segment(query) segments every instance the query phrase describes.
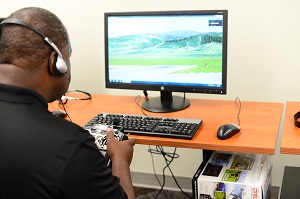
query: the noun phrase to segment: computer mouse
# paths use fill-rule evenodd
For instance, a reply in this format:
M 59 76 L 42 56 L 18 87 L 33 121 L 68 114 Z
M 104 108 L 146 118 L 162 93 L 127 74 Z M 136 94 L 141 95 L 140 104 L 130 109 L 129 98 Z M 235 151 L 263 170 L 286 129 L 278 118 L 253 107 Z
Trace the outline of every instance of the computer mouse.
M 56 111 L 52 111 L 52 114 L 57 117 L 65 118 L 67 115 L 65 111 L 61 110 L 54 110 Z
M 227 139 L 238 133 L 240 131 L 240 127 L 234 124 L 225 124 L 221 126 L 220 126 L 217 132 L 217 135 L 218 139 L 223 140 Z

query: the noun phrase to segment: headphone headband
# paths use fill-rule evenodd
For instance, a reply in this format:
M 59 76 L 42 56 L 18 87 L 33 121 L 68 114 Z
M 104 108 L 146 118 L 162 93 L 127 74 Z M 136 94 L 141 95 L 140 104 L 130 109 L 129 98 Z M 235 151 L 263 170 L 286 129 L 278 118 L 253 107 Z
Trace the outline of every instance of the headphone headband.
M 300 122 L 298 120 L 300 117 L 300 111 L 294 114 L 294 125 L 299 128 L 300 128 Z
M 51 40 L 38 30 L 29 24 L 23 21 L 13 18 L 5 18 L 0 24 L 0 26 L 4 24 L 15 24 L 20 25 L 27 28 L 31 30 L 43 38 L 54 50 L 57 54 L 58 55 L 56 63 L 53 69 L 56 74 L 59 75 L 65 74 L 67 71 L 67 66 L 63 58 L 62 54 L 58 48 Z
M 45 35 L 43 34 L 38 30 L 34 28 L 34 27 L 23 21 L 13 18 L 7 18 L 3 20 L 0 24 L 0 25 L 7 24 L 16 24 L 27 27 L 27 28 L 31 30 L 42 37 L 43 39 L 47 36 L 43 36 Z

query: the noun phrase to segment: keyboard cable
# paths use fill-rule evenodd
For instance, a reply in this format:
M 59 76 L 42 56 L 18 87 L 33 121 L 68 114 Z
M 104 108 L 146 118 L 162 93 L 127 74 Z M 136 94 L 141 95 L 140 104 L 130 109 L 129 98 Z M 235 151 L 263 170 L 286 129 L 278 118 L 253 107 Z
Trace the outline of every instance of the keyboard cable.
M 179 158 L 179 154 L 176 153 L 177 147 L 174 147 L 174 151 L 172 153 L 168 152 L 165 152 L 163 147 L 161 146 L 156 146 L 156 149 L 151 149 L 150 145 L 148 151 L 149 152 L 150 152 L 152 160 L 152 164 L 155 176 L 160 185 L 161 189 L 159 191 L 156 195 L 155 199 L 156 199 L 163 190 L 164 195 L 165 193 L 166 198 L 168 198 L 163 188 L 164 188 L 166 180 L 165 177 L 165 170 L 168 168 L 172 176 L 172 177 L 180 191 L 190 199 L 192 198 L 187 194 L 187 193 L 183 191 L 176 178 L 170 166 L 170 165 L 173 161 L 175 159 Z M 163 169 L 163 178 L 162 182 L 159 180 L 155 170 L 153 155 L 154 154 L 162 155 L 165 161 L 166 165 Z
M 167 199 L 168 198 L 166 194 L 163 189 L 165 184 L 165 172 L 166 168 L 168 168 L 177 186 L 180 190 L 180 191 L 191 199 L 191 198 L 188 194 L 183 191 L 174 175 L 172 170 L 170 166 L 174 159 L 179 158 L 179 154 L 176 154 L 177 147 L 174 147 L 174 151 L 173 153 L 169 153 L 165 152 L 162 146 L 156 146 L 156 151 L 155 149 L 151 149 L 150 145 L 147 146 L 149 147 L 148 151 L 151 155 L 153 171 L 154 171 L 154 174 L 161 188 L 157 194 L 155 198 L 156 199 L 161 192 L 162 190 Z M 166 165 L 163 169 L 163 183 L 160 182 L 157 175 L 154 164 L 153 154 L 158 154 L 162 155 L 166 163 Z M 140 100 L 140 95 L 137 95 L 135 99 L 136 104 L 140 107 L 142 114 L 146 116 L 148 115 L 144 112 L 142 107 L 139 102 Z M 148 100 L 148 93 L 144 90 L 145 99 Z M 169 157 L 170 159 L 170 160 L 168 159 Z

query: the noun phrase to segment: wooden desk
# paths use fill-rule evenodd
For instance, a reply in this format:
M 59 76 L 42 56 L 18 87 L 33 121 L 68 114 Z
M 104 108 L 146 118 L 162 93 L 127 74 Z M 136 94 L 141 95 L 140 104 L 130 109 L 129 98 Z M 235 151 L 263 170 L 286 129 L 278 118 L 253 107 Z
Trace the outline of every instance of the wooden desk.
M 238 102 L 221 100 L 212 100 L 190 99 L 191 105 L 186 109 L 181 111 L 169 113 L 154 113 L 145 111 L 149 116 L 155 116 L 185 118 L 199 118 L 203 120 L 203 123 L 193 139 L 191 140 L 175 139 L 156 137 L 130 135 L 130 137 L 135 138 L 137 144 L 179 147 L 186 148 L 192 148 L 210 150 L 216 150 L 265 154 L 274 154 L 283 106 L 283 103 L 252 102 L 242 101 L 242 107 L 240 115 L 241 123 L 241 132 L 227 140 L 219 140 L 216 136 L 217 129 L 222 125 L 226 123 L 233 123 L 237 124 Z M 73 122 L 82 126 L 97 114 L 101 112 L 118 113 L 127 114 L 142 115 L 142 112 L 135 102 L 135 96 L 96 95 L 93 95 L 92 101 L 81 101 L 69 100 L 65 107 Z M 57 102 L 49 104 L 49 111 L 58 109 Z
M 284 124 L 283 128 L 281 144 L 280 148 L 280 152 L 283 154 L 290 154 L 299 155 L 300 153 L 300 129 L 295 126 L 294 125 L 294 114 L 299 111 L 300 111 L 300 102 L 286 102 L 286 108 L 284 120 Z

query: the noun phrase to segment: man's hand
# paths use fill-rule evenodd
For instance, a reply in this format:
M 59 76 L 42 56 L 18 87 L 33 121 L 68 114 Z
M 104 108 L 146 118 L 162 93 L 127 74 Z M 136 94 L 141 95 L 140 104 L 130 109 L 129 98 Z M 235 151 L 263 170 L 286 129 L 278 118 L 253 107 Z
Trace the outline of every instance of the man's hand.
M 134 189 L 132 183 L 130 172 L 130 168 L 129 167 L 133 157 L 133 146 L 135 145 L 135 141 L 132 139 L 125 140 L 121 141 L 119 141 L 115 139 L 113 129 L 109 128 L 106 130 L 107 136 L 107 149 L 108 155 L 110 159 L 112 162 L 112 174 L 120 178 L 120 183 L 123 188 L 127 194 L 128 198 L 129 199 L 135 199 L 135 194 Z
M 107 141 L 107 149 L 108 155 L 112 162 L 114 162 L 114 160 L 120 160 L 125 161 L 130 165 L 133 155 L 133 147 L 135 144 L 135 143 L 134 139 L 130 139 L 121 141 L 116 140 L 114 136 L 114 133 L 112 128 L 108 128 L 106 131 Z

